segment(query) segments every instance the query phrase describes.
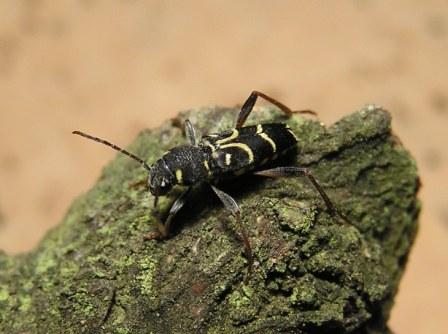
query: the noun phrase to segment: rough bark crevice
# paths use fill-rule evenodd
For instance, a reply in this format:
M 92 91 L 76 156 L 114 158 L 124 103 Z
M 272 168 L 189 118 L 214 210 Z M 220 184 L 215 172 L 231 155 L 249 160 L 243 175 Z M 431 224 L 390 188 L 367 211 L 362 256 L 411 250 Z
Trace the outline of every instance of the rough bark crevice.
M 155 229 L 155 219 L 151 214 L 152 198 L 145 186 L 146 172 L 132 160 L 119 156 L 107 166 L 94 188 L 74 201 L 63 222 L 49 233 L 34 251 L 14 258 L 0 253 L 0 333 L 346 333 L 386 333 L 388 316 L 417 230 L 417 219 L 420 205 L 416 197 L 419 184 L 415 162 L 391 133 L 391 116 L 381 108 L 368 106 L 327 128 L 317 121 L 296 116 L 288 120 L 273 109 L 263 108 L 254 113 L 248 121 L 287 121 L 300 140 L 296 163 L 312 169 L 334 203 L 350 220 L 352 224 L 344 224 L 330 215 L 318 195 L 306 180 L 299 178 L 267 180 L 252 176 L 242 178 L 223 187 L 239 202 L 255 255 L 255 267 L 249 283 L 244 282 L 247 263 L 234 221 L 207 190 L 198 190 L 177 217 L 174 236 L 164 241 L 146 240 L 144 236 Z M 158 129 L 143 131 L 129 149 L 151 163 L 170 147 L 185 142 L 180 125 L 187 116 L 196 127 L 199 134 L 219 131 L 232 127 L 237 110 L 229 108 L 203 108 L 182 113 L 173 121 L 167 122 Z M 166 210 L 175 197 L 176 191 L 160 201 L 161 209 Z

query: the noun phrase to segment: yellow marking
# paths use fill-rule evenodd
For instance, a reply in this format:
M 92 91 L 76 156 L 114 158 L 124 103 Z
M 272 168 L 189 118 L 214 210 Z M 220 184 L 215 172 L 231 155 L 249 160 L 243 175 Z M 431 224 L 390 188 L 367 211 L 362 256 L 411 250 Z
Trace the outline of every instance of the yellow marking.
M 204 160 L 203 165 L 204 163 L 204 165 L 208 172 L 209 171 L 210 171 L 209 165 L 207 161 L 208 160 Z
M 183 180 L 183 176 L 182 171 L 181 169 L 177 169 L 175 173 L 176 178 L 179 184 L 182 184 Z
M 208 142 L 207 143 L 207 147 L 208 145 L 211 149 L 213 153 L 216 149 L 215 146 L 214 146 Z
M 256 134 L 261 134 L 263 132 L 263 128 L 261 124 L 258 124 L 257 127 Z
M 251 149 L 246 144 L 240 143 L 229 143 L 231 144 L 222 145 L 221 147 L 222 149 L 231 147 L 235 147 L 239 148 L 243 150 L 248 154 L 249 162 L 250 163 L 252 163 L 254 160 L 254 155 Z
M 297 137 L 293 131 L 288 127 L 287 130 L 295 139 L 297 142 L 299 141 Z
M 232 129 L 232 134 L 229 136 L 223 139 L 215 141 L 217 142 L 215 143 L 219 145 L 230 141 L 238 137 L 239 133 L 237 129 Z
M 260 133 L 259 136 L 263 138 L 265 140 L 270 144 L 272 148 L 274 153 L 276 152 L 276 145 L 274 141 L 265 133 Z
M 226 152 L 225 159 L 225 163 L 227 166 L 231 164 L 231 154 L 227 153 Z
M 211 175 L 211 171 L 207 160 L 204 160 L 203 165 L 204 163 L 204 166 L 208 172 L 209 177 Z

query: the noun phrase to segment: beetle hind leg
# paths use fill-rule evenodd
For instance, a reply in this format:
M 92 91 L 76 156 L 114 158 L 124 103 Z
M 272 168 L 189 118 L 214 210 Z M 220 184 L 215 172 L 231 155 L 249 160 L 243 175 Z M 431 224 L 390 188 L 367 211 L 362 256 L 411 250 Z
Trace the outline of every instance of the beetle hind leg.
M 279 108 L 282 111 L 290 118 L 294 113 L 300 113 L 316 115 L 315 111 L 309 110 L 292 110 L 288 107 L 279 101 L 259 91 L 254 90 L 247 99 L 241 108 L 240 112 L 237 119 L 235 127 L 237 129 L 241 128 L 244 124 L 249 115 L 252 111 L 256 102 L 258 97 L 262 98 L 267 101 Z
M 307 177 L 317 191 L 324 202 L 327 208 L 332 216 L 337 216 L 343 220 L 345 224 L 346 223 L 350 224 L 349 219 L 336 208 L 322 187 L 314 176 L 309 169 L 292 166 L 287 167 L 278 167 L 270 169 L 259 171 L 254 173 L 254 174 L 273 178 L 280 177 L 304 176 Z

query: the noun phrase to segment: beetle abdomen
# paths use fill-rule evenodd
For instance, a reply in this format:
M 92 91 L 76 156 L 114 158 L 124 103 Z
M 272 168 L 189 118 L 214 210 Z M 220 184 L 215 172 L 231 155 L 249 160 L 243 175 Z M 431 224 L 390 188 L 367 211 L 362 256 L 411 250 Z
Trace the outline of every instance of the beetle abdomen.
M 217 134 L 213 134 L 203 137 L 201 144 L 211 155 L 212 173 L 220 175 L 225 174 L 238 174 L 243 173 L 249 169 L 255 169 L 271 161 L 284 154 L 289 150 L 295 147 L 297 140 L 294 134 L 286 124 L 273 123 L 275 124 L 260 124 L 231 130 Z

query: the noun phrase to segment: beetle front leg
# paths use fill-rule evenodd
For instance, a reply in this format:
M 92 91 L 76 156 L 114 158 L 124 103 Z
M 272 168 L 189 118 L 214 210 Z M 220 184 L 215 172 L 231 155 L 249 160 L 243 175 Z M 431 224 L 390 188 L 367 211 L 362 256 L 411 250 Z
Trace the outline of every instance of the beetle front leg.
M 162 239 L 166 238 L 167 234 L 164 225 L 160 216 L 160 213 L 157 206 L 158 204 L 158 196 L 155 196 L 154 199 L 153 205 L 152 214 L 156 219 L 157 231 L 153 231 L 145 235 L 145 238 L 149 240 L 158 239 Z
M 195 130 L 193 126 L 189 120 L 187 119 L 186 119 L 184 124 L 186 136 L 189 142 L 192 146 L 197 146 L 197 140 Z
M 170 229 L 172 221 L 175 216 L 185 204 L 192 187 L 187 188 L 174 202 L 170 209 L 167 217 L 163 223 L 157 208 L 158 200 L 157 195 L 154 200 L 154 205 L 153 212 L 157 219 L 157 225 L 158 231 L 151 232 L 147 237 L 149 239 L 163 239 L 168 237 L 170 233 Z

